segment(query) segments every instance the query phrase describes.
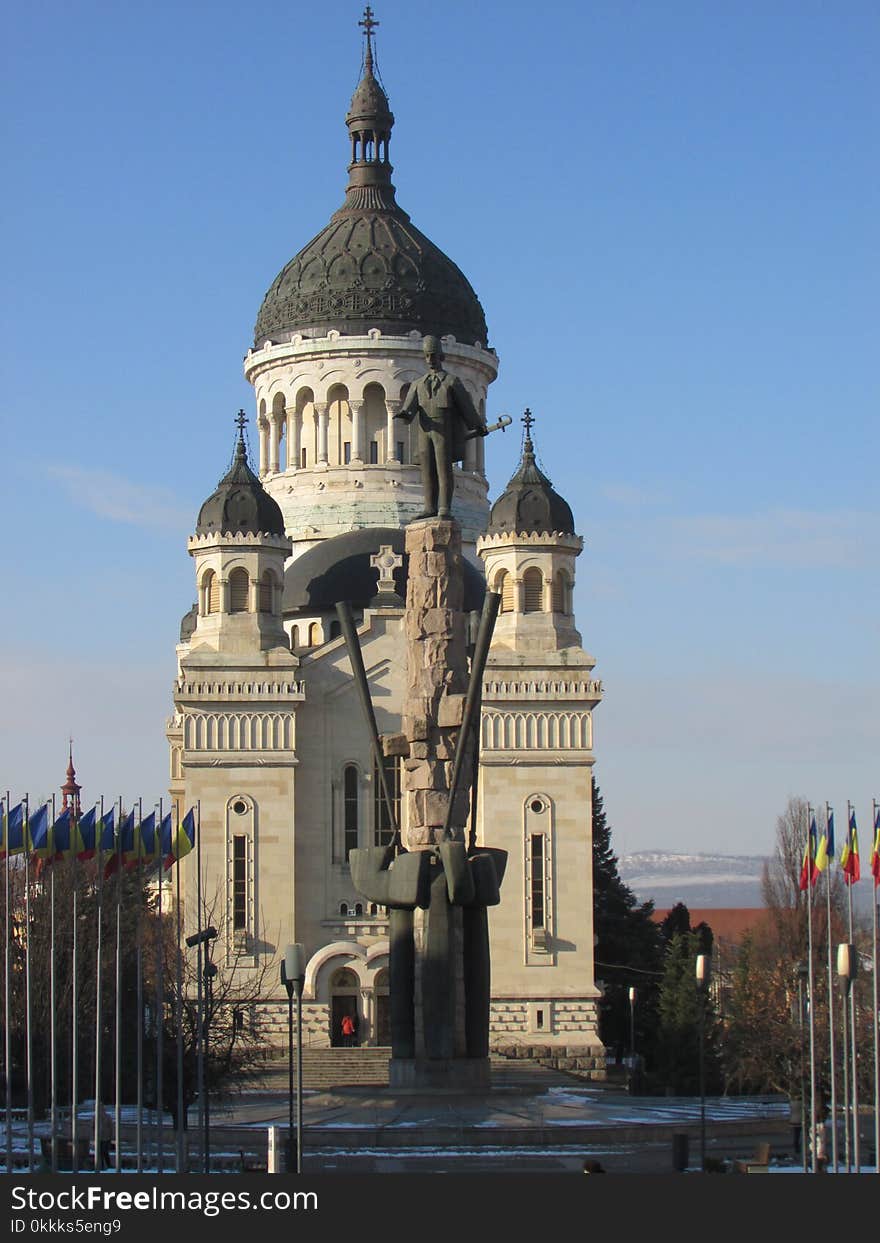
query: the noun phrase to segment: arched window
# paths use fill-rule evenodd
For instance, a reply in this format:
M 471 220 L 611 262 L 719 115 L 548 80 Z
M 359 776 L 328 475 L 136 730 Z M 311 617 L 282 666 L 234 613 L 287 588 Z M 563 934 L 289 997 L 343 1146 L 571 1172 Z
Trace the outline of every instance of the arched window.
M 543 604 L 543 577 L 540 570 L 534 567 L 525 571 L 523 578 L 524 596 L 524 602 L 523 611 L 527 613 L 541 611 Z
M 497 582 L 496 587 L 496 591 L 500 592 L 501 597 L 500 613 L 508 613 L 514 611 L 514 586 L 512 576 L 506 571 L 504 571 Z
M 350 764 L 345 767 L 343 777 L 343 817 L 344 839 L 344 859 L 349 860 L 350 851 L 358 847 L 359 801 L 359 774 L 356 766 Z
M 337 620 L 331 621 L 330 630 L 330 640 L 334 639 L 341 636 L 341 623 Z
M 373 773 L 374 799 L 374 845 L 384 845 L 390 843 L 393 832 L 378 768 L 374 760 Z M 401 762 L 399 757 L 387 756 L 382 760 L 394 812 L 395 821 L 400 824 L 400 780 Z
M 299 629 L 298 625 L 293 625 L 291 632 L 291 650 L 295 651 L 299 648 L 300 644 Z
M 320 631 L 318 623 L 310 623 L 308 630 L 308 646 L 311 647 L 317 646 L 320 640 Z
M 553 578 L 552 591 L 552 608 L 553 612 L 562 613 L 567 613 L 566 596 L 567 594 L 566 589 L 567 585 L 566 578 L 560 570 Z
M 213 571 L 209 571 L 204 581 L 205 601 L 205 611 L 209 614 L 220 612 L 220 585 L 218 575 Z
M 266 571 L 261 578 L 259 590 L 259 612 L 270 613 L 273 611 L 273 596 L 274 578 L 270 571 Z
M 240 567 L 233 570 L 229 577 L 230 609 L 232 613 L 248 611 L 248 600 L 249 580 L 247 571 Z

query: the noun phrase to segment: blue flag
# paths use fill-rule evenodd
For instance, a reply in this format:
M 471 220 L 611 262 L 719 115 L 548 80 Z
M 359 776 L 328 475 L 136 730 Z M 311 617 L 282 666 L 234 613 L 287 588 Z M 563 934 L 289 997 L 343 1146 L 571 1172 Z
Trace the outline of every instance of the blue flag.
M 25 850 L 25 834 L 24 803 L 19 803 L 16 807 L 12 808 L 4 818 L 4 829 L 2 847 L 0 858 L 21 853 Z
M 29 832 L 31 851 L 37 858 L 45 861 L 51 859 L 54 853 L 52 838 L 52 832 L 49 821 L 49 805 L 45 804 L 29 816 Z
M 80 817 L 78 829 L 81 841 L 82 849 L 77 856 L 78 861 L 90 859 L 95 855 L 96 847 L 97 805 Z
M 103 852 L 115 850 L 115 808 L 110 806 L 109 810 L 105 810 L 101 822 L 101 826 L 97 844 L 97 849 Z

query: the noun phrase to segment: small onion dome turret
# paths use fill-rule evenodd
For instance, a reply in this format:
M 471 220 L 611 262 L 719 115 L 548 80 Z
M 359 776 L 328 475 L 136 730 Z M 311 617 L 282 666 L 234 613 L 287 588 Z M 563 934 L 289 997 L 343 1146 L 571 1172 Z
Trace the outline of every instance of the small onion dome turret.
M 530 429 L 534 419 L 528 409 L 523 419 L 526 428 L 520 465 L 505 490 L 492 506 L 487 531 L 488 535 L 506 533 L 523 534 L 530 533 L 575 535 L 573 512 L 568 504 L 553 488 L 550 479 L 537 467 Z
M 243 431 L 244 415 L 239 413 L 239 432 L 232 464 L 215 491 L 202 505 L 196 527 L 196 535 L 219 534 L 244 534 L 285 536 L 283 514 L 278 504 L 265 490 L 248 463 Z

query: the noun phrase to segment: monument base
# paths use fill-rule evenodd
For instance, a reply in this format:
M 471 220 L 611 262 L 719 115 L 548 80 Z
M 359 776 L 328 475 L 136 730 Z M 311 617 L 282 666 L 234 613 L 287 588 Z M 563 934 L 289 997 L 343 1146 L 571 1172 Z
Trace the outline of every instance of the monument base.
M 488 1058 L 427 1059 L 423 1060 L 396 1058 L 392 1057 L 389 1063 L 389 1087 L 396 1090 L 443 1092 L 468 1092 L 476 1090 L 488 1090 L 490 1086 L 490 1063 Z

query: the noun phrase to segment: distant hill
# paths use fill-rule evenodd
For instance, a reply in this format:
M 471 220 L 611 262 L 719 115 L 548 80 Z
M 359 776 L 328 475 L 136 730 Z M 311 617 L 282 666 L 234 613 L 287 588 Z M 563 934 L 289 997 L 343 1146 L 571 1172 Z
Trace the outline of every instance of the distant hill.
M 686 854 L 654 850 L 637 852 L 621 856 L 618 861 L 619 875 L 640 901 L 653 900 L 657 909 L 668 909 L 680 901 L 690 908 L 758 908 L 763 906 L 761 891 L 761 878 L 765 856 L 733 856 L 717 854 Z M 862 916 L 870 913 L 873 882 L 863 862 L 863 879 L 854 886 L 854 908 Z
M 636 852 L 619 857 L 618 866 L 622 879 L 641 901 L 653 900 L 657 908 L 670 908 L 680 901 L 693 908 L 742 908 L 763 906 L 761 895 L 761 876 L 765 860 L 764 856 L 731 856 L 716 854 L 681 854 L 656 850 Z

